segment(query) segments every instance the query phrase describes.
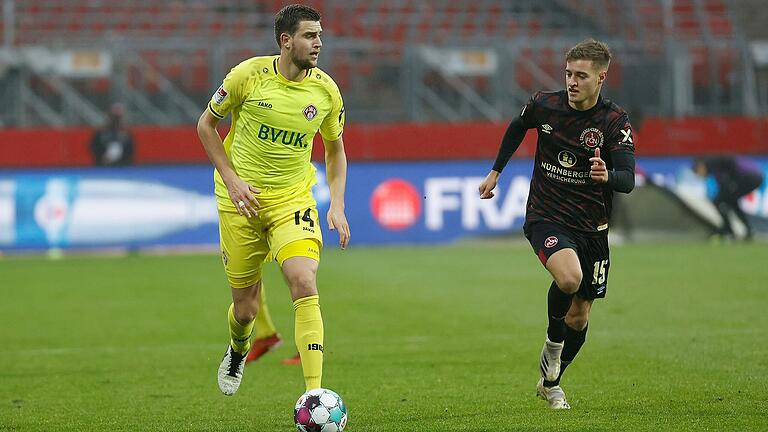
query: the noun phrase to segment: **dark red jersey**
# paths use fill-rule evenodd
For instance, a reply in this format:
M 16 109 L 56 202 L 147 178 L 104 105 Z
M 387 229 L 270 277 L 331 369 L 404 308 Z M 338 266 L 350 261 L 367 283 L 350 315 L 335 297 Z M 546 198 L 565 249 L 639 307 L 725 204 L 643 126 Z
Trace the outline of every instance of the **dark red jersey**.
M 590 178 L 590 158 L 594 156 L 596 148 L 600 148 L 601 156 L 610 171 L 613 166 L 613 156 L 625 151 L 634 158 L 634 137 L 627 113 L 622 108 L 601 96 L 594 107 L 585 111 L 574 110 L 568 103 L 566 91 L 556 92 L 539 92 L 524 106 L 520 116 L 523 126 L 527 129 L 537 128 L 538 135 L 535 162 L 527 205 L 526 224 L 538 221 L 547 221 L 588 234 L 606 234 L 612 206 L 613 190 L 608 184 L 598 184 Z

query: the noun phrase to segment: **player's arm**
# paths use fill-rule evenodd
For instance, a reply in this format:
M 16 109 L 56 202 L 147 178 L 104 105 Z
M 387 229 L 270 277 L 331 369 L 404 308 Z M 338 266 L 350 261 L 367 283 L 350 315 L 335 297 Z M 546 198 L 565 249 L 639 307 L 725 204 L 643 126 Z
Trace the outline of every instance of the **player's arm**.
M 501 173 L 511 157 L 521 144 L 528 129 L 533 115 L 534 98 L 532 98 L 526 106 L 522 109 L 521 114 L 515 117 L 510 123 L 504 135 L 493 167 L 479 187 L 480 199 L 488 199 L 494 196 L 493 190 L 496 186 Z
M 612 155 L 613 165 L 613 169 L 608 171 L 608 184 L 613 190 L 624 193 L 629 193 L 634 189 L 635 183 L 635 161 L 634 154 L 630 152 L 620 152 Z
M 634 189 L 635 183 L 635 160 L 633 152 L 616 152 L 611 155 L 613 163 L 613 169 L 608 170 L 605 162 L 601 157 L 600 148 L 595 148 L 595 156 L 589 159 L 592 163 L 590 174 L 592 180 L 598 183 L 607 183 L 614 191 L 625 193 L 629 193 Z
M 610 156 L 612 163 L 612 169 L 608 170 L 606 164 L 601 155 L 600 147 L 595 148 L 595 156 L 591 158 L 590 177 L 597 183 L 607 183 L 610 188 L 618 192 L 629 193 L 634 189 L 635 183 L 635 169 L 634 146 L 632 134 L 632 129 L 626 116 L 623 116 L 619 123 L 623 126 L 615 129 L 614 133 L 608 137 L 606 149 L 610 152 Z
M 221 176 L 227 188 L 230 198 L 240 214 L 250 217 L 256 215 L 259 204 L 254 195 L 260 191 L 239 178 L 228 158 L 221 138 L 216 128 L 220 120 L 207 108 L 201 115 L 198 121 L 197 130 L 199 138 L 210 160 Z M 241 201 L 245 205 L 239 205 Z
M 346 249 L 351 235 L 349 225 L 345 215 L 345 207 L 344 200 L 346 181 L 347 163 L 342 136 L 335 140 L 327 140 L 323 138 L 325 150 L 326 175 L 331 197 L 329 210 L 327 216 L 327 220 L 330 230 L 338 230 L 339 234 L 341 249 Z

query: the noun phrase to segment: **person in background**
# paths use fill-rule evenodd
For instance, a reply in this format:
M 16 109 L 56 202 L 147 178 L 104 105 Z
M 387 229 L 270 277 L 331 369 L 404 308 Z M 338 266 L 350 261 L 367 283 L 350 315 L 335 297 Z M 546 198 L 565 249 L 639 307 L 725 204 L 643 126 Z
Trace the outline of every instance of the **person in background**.
M 115 103 L 109 109 L 107 124 L 96 130 L 91 140 L 90 147 L 96 165 L 101 166 L 123 166 L 133 164 L 134 148 L 134 144 L 132 135 L 126 128 L 124 123 L 125 113 L 125 106 L 119 103 Z
M 718 187 L 717 195 L 712 200 L 723 220 L 723 225 L 716 234 L 722 237 L 736 237 L 729 217 L 732 210 L 738 219 L 743 223 L 746 229 L 745 240 L 751 240 L 753 236 L 753 230 L 748 218 L 739 205 L 739 199 L 760 187 L 764 180 L 763 172 L 758 165 L 747 159 L 731 156 L 712 156 L 710 157 L 697 157 L 693 163 L 693 170 L 699 176 L 703 177 L 712 176 L 716 182 Z

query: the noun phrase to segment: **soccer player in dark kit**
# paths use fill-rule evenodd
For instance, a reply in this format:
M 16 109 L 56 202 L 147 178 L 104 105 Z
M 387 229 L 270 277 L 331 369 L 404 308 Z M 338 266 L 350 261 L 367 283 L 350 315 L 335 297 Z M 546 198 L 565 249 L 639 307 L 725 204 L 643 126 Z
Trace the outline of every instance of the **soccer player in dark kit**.
M 566 91 L 536 93 L 511 122 L 504 136 L 493 168 L 479 187 L 480 199 L 490 199 L 503 169 L 522 141 L 527 130 L 537 128 L 538 136 L 533 173 L 527 205 L 524 232 L 541 262 L 554 278 L 548 293 L 548 323 L 547 334 L 540 360 L 541 377 L 537 385 L 537 394 L 554 409 L 570 409 L 560 384 L 561 376 L 585 342 L 589 315 L 594 298 L 605 298 L 610 265 L 607 233 L 614 191 L 629 193 L 634 187 L 634 139 L 627 113 L 621 107 L 600 96 L 602 85 L 606 78 L 611 56 L 606 44 L 593 40 L 587 40 L 571 48 L 566 55 Z

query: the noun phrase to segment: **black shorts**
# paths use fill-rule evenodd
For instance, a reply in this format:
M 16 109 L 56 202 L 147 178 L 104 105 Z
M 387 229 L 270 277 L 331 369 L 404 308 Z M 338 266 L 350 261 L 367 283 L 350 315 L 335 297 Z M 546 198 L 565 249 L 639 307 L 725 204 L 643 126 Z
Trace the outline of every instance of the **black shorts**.
M 550 256 L 561 249 L 569 248 L 575 251 L 579 260 L 583 276 L 577 295 L 582 298 L 587 299 L 604 298 L 607 290 L 608 276 L 610 266 L 608 240 L 606 235 L 598 236 L 586 236 L 552 223 L 546 222 L 534 222 L 525 225 L 524 232 L 540 261 L 545 265 Z

